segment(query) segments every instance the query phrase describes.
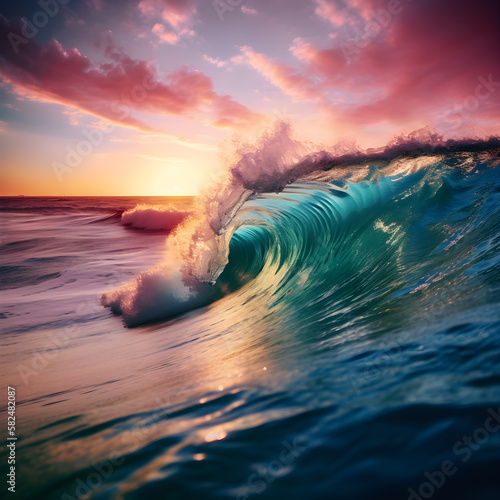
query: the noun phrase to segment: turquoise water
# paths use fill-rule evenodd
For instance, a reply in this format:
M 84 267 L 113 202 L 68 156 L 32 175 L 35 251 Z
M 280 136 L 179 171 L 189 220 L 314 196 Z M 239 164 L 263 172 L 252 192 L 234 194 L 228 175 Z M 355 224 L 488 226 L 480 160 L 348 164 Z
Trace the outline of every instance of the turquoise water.
M 164 296 L 158 290 L 158 303 L 142 305 L 155 316 L 130 328 L 98 302 L 100 294 L 164 260 L 165 232 L 126 228 L 120 224 L 121 211 L 138 203 L 136 199 L 3 200 L 2 225 L 2 379 L 17 391 L 17 498 L 168 499 L 435 499 L 497 500 L 500 453 L 500 180 L 498 150 L 480 153 L 456 153 L 400 160 L 404 168 L 375 164 L 349 170 L 349 174 L 312 173 L 275 194 L 254 194 L 239 211 L 230 244 L 229 261 L 215 286 L 203 285 L 198 295 L 186 298 L 183 314 L 158 318 Z M 181 210 L 192 206 L 191 200 L 174 200 Z

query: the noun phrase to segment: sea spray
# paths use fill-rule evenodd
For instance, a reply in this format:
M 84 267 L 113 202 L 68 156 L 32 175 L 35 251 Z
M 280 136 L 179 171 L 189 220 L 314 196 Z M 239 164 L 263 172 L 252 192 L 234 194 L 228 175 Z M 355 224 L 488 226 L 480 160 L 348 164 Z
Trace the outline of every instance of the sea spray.
M 230 240 L 238 226 L 238 221 L 235 217 L 241 207 L 253 193 L 282 190 L 290 181 L 290 173 L 307 151 L 305 145 L 290 138 L 290 126 L 280 122 L 273 132 L 264 134 L 257 147 L 238 150 L 240 159 L 221 181 L 204 194 L 191 215 L 178 214 L 184 221 L 167 237 L 165 263 L 140 274 L 129 283 L 101 296 L 101 303 L 117 314 L 122 314 L 127 325 L 132 326 L 143 322 L 177 314 L 210 302 L 218 295 L 218 290 L 212 290 L 207 286 L 215 284 L 228 262 Z M 126 216 L 126 221 L 132 221 L 140 214 L 144 214 L 147 208 L 139 207 Z M 154 220 L 151 224 L 143 220 L 139 223 L 144 227 L 157 226 L 158 210 L 150 210 Z M 167 213 L 169 218 L 175 218 L 175 210 L 169 209 Z

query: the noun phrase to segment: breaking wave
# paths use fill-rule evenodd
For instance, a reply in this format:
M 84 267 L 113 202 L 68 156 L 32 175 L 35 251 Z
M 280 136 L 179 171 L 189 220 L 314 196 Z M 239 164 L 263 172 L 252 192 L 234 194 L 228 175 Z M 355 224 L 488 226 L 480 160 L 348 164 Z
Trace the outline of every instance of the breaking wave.
M 315 150 L 315 146 L 292 140 L 289 125 L 282 123 L 272 132 L 263 137 L 257 146 L 244 146 L 237 151 L 238 159 L 229 169 L 225 179 L 201 197 L 193 212 L 177 212 L 172 208 L 137 207 L 123 214 L 122 223 L 152 229 L 175 229 L 167 236 L 165 262 L 155 268 L 140 274 L 131 282 L 102 295 L 101 303 L 123 317 L 128 326 L 165 318 L 205 305 L 237 290 L 242 303 L 262 294 L 270 298 L 269 308 L 293 300 L 297 310 L 307 303 L 321 301 L 354 280 L 360 281 L 356 297 L 350 300 L 361 301 L 375 293 L 397 292 L 412 287 L 415 280 L 422 285 L 429 279 L 424 272 L 418 279 L 406 264 L 412 262 L 410 242 L 418 241 L 418 214 L 437 218 L 428 246 L 422 252 L 422 271 L 433 252 L 438 255 L 454 244 L 454 231 L 467 241 L 473 234 L 478 212 L 457 224 L 439 210 L 449 202 L 453 210 L 466 210 L 470 203 L 469 187 L 491 182 L 497 187 L 500 140 L 447 140 L 426 131 L 420 131 L 397 139 L 381 149 L 362 150 L 352 145 L 340 144 L 328 149 Z M 335 300 L 336 308 L 346 297 Z
M 169 205 L 163 206 L 153 206 L 141 204 L 132 209 L 126 211 L 122 214 L 121 219 L 122 224 L 136 228 L 151 230 L 164 230 L 171 231 L 192 213 L 191 211 L 180 210 L 177 208 Z

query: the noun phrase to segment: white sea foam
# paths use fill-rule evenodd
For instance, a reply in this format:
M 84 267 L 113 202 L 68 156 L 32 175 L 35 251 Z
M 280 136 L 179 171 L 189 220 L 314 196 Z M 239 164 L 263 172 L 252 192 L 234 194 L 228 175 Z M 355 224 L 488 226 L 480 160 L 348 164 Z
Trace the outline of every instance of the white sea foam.
M 154 206 L 141 204 L 132 209 L 128 210 L 123 213 L 121 218 L 122 224 L 137 228 L 152 230 L 172 230 L 177 226 L 193 212 L 182 210 L 170 205 L 160 206 Z

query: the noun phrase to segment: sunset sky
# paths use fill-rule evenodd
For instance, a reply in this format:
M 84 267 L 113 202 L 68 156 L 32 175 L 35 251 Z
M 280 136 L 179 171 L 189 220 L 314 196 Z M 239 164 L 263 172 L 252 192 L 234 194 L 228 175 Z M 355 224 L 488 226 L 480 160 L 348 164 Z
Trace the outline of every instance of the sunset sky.
M 286 119 L 294 125 L 295 137 L 329 146 L 341 141 L 356 141 L 360 147 L 380 147 L 396 135 L 427 127 L 447 136 L 498 136 L 500 109 L 500 2 L 496 0 L 235 0 L 84 0 L 2 1 L 0 23 L 0 195 L 195 195 L 220 169 L 233 140 L 251 140 L 277 120 Z

